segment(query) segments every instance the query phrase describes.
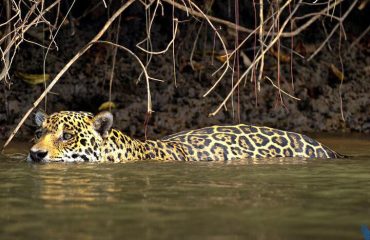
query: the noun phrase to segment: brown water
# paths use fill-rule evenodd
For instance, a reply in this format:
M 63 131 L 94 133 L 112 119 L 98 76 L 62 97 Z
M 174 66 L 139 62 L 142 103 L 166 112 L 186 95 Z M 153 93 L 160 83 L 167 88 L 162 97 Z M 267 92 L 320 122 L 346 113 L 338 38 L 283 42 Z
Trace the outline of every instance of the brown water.
M 0 239 L 217 239 L 363 239 L 360 228 L 363 223 L 370 228 L 370 136 L 352 136 L 318 137 L 321 141 L 342 153 L 354 156 L 348 159 L 330 160 L 302 160 L 296 159 L 243 161 L 230 163 L 139 162 L 126 164 L 31 164 L 24 161 L 24 155 L 0 156 Z M 6 152 L 27 152 L 27 146 L 19 143 Z

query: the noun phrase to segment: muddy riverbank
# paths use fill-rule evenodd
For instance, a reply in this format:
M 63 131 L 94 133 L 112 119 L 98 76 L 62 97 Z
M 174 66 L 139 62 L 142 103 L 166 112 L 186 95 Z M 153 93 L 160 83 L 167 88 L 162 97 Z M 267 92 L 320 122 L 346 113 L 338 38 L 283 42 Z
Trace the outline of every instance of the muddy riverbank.
M 345 25 L 348 38 L 338 49 L 338 36 L 333 38 L 330 43 L 311 61 L 306 60 L 313 50 L 318 48 L 325 37 L 321 28 L 314 39 L 306 32 L 307 39 L 295 39 L 294 44 L 302 46 L 306 53 L 305 58 L 293 55 L 292 69 L 290 61 L 280 63 L 280 78 L 279 83 L 282 90 L 301 100 L 293 99 L 277 89 L 267 80 L 261 81 L 261 90 L 256 92 L 256 84 L 248 79 L 240 85 L 239 90 L 227 104 L 227 110 L 223 109 L 215 117 L 208 117 L 209 113 L 214 111 L 232 88 L 233 79 L 230 73 L 224 77 L 218 87 L 206 97 L 202 95 L 214 84 L 218 77 L 211 74 L 222 64 L 213 54 L 212 33 L 206 34 L 197 40 L 204 42 L 195 49 L 193 56 L 195 67 L 190 65 L 190 57 L 199 26 L 195 21 L 182 27 L 175 45 L 176 73 L 176 83 L 173 73 L 173 60 L 172 51 L 152 58 L 148 71 L 151 76 L 164 81 L 150 81 L 153 110 L 148 126 L 148 136 L 154 138 L 182 130 L 217 124 L 242 122 L 251 124 L 262 125 L 301 132 L 357 132 L 370 133 L 370 54 L 368 37 L 351 47 L 362 27 L 350 29 L 351 21 Z M 77 110 L 97 112 L 101 104 L 109 100 L 109 89 L 114 49 L 105 45 L 99 44 L 93 47 L 71 67 L 47 96 L 46 109 L 48 113 L 61 110 Z M 118 106 L 113 111 L 115 118 L 115 126 L 131 135 L 143 137 L 147 103 L 146 84 L 144 78 L 138 81 L 141 70 L 136 60 L 125 52 L 118 51 L 115 63 L 111 99 Z M 0 113 L 0 138 L 7 137 L 34 101 L 44 90 L 44 84 L 35 85 L 29 84 L 19 77 L 19 73 L 42 73 L 43 59 L 46 52 L 31 43 L 24 43 L 15 57 L 11 73 L 10 84 L 2 85 Z M 46 71 L 52 78 L 80 48 L 90 40 L 101 26 L 103 21 L 91 21 L 97 17 L 88 15 L 77 22 L 73 29 L 68 24 L 62 28 L 56 39 L 59 48 L 49 52 L 46 63 Z M 119 43 L 133 50 L 144 62 L 146 55 L 134 46 L 145 37 L 145 27 L 138 7 L 130 9 L 122 20 L 120 28 Z M 171 28 L 166 17 L 161 17 L 152 29 L 153 49 L 163 49 L 170 40 L 170 36 L 166 32 Z M 277 59 L 272 52 L 266 55 L 265 74 L 277 84 Z M 34 128 L 30 117 L 19 132 L 19 137 L 29 137 Z M 248 57 L 253 56 L 253 45 L 242 50 Z M 40 33 L 37 28 L 26 37 L 35 40 Z M 240 56 L 240 73 L 247 68 Z M 344 76 L 343 83 L 338 77 L 338 68 Z M 115 39 L 114 33 L 108 33 L 106 38 Z M 45 101 L 39 107 L 45 108 Z M 205 32 L 210 30 L 203 26 Z M 226 37 L 233 38 L 225 32 Z

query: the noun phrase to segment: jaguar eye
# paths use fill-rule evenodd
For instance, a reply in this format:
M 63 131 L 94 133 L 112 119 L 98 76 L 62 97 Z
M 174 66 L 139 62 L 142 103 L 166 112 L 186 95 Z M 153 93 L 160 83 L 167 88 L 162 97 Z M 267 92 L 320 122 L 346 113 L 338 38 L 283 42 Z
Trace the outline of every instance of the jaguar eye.
M 39 130 L 35 132 L 35 138 L 38 139 L 42 137 L 42 132 L 43 131 Z
M 63 140 L 68 140 L 72 138 L 72 134 L 68 133 L 63 133 L 63 137 L 62 135 Z

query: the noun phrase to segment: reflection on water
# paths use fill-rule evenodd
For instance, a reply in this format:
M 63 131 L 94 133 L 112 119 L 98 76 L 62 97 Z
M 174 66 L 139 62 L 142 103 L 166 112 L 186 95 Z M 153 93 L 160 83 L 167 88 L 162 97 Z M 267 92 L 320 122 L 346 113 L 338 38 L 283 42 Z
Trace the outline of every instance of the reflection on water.
M 140 162 L 124 164 L 30 164 L 24 161 L 24 156 L 2 157 L 0 163 L 0 239 L 192 239 L 361 239 L 361 224 L 370 225 L 370 202 L 369 198 L 370 162 L 370 140 L 355 138 L 327 138 L 320 139 L 326 144 L 345 154 L 354 156 L 347 159 L 329 160 L 289 159 L 245 160 L 223 163 L 213 162 L 191 163 L 165 162 Z M 27 148 L 22 146 L 21 152 L 15 148 L 7 153 L 26 152 Z
M 63 166 L 63 164 L 43 164 L 35 167 L 34 171 L 39 173 L 36 180 L 40 185 L 40 191 L 39 195 L 41 200 L 44 200 L 45 207 L 63 207 L 63 203 L 69 203 L 76 207 L 90 207 L 91 203 L 98 201 L 112 202 L 119 201 L 115 197 L 113 193 L 119 190 L 114 186 L 115 182 L 112 175 L 108 172 L 105 172 L 103 176 L 101 170 L 92 165 L 86 166 L 69 166 Z

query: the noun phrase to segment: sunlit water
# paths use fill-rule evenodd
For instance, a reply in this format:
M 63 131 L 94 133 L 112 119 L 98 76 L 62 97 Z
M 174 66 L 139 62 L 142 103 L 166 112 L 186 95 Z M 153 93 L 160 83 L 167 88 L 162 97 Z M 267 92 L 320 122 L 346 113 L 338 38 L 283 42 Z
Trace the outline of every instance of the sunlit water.
M 123 164 L 30 164 L 24 161 L 24 156 L 15 155 L 1 156 L 0 163 L 0 239 L 217 239 L 363 239 L 360 229 L 363 224 L 370 228 L 370 136 L 337 136 L 318 139 L 342 153 L 353 156 L 347 159 L 325 160 L 276 159 L 227 163 L 143 162 Z M 17 143 L 16 148 L 10 148 L 6 152 L 27 152 L 27 145 Z

